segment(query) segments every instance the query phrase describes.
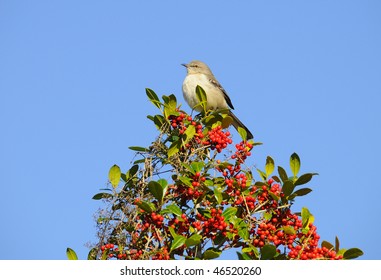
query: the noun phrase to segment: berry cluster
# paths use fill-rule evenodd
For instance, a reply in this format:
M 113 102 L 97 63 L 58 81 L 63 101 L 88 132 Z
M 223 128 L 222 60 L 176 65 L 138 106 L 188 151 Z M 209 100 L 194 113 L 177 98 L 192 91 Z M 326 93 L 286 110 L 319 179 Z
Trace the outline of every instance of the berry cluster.
M 212 239 L 213 241 L 216 237 L 216 233 L 220 232 L 224 235 L 226 235 L 226 229 L 228 225 L 225 221 L 223 216 L 222 215 L 222 210 L 213 208 L 210 211 L 210 218 L 208 218 L 199 213 L 196 214 L 197 221 L 193 222 L 192 225 L 195 228 L 199 231 L 202 231 L 202 234 L 207 237 Z
M 195 127 L 195 134 L 193 139 L 197 144 L 201 144 L 204 146 L 210 146 L 211 150 L 217 150 L 218 153 L 221 153 L 223 149 L 227 148 L 227 145 L 232 143 L 231 135 L 229 131 L 224 132 L 221 126 L 219 125 L 213 128 L 206 134 L 203 133 L 203 125 L 193 120 L 191 116 L 187 115 L 183 112 L 180 112 L 178 116 L 170 115 L 168 118 L 171 124 L 171 128 L 178 129 L 180 135 L 185 133 L 188 126 L 191 125 Z M 185 148 L 190 148 L 192 145 L 191 141 L 185 144 Z
M 154 260 L 168 260 L 170 259 L 170 255 L 168 249 L 165 247 L 164 247 L 153 256 L 151 257 L 153 261 Z
M 131 249 L 131 250 L 123 252 L 118 250 L 119 249 L 116 244 L 108 243 L 109 244 L 102 245 L 101 248 L 101 252 L 105 254 L 107 254 L 107 258 L 110 259 L 115 258 L 120 260 L 127 259 L 138 259 L 142 256 L 143 252 L 142 250 Z
M 227 145 L 232 143 L 232 141 L 231 136 L 229 131 L 223 131 L 221 126 L 217 126 L 208 132 L 209 140 L 203 142 L 204 145 L 210 145 L 211 150 L 212 150 L 216 149 L 218 153 L 222 153 L 220 152 L 227 147 Z
M 254 179 L 244 164 L 255 144 L 247 141 L 241 141 L 222 163 L 217 157 L 233 142 L 230 132 L 223 129 L 220 122 L 211 123 L 214 118 L 208 118 L 207 126 L 203 125 L 205 119 L 193 118 L 178 109 L 174 114 L 168 117 L 170 125 L 163 128 L 168 137 L 163 143 L 175 143 L 179 157 L 169 158 L 165 149 L 159 149 L 149 155 L 163 166 L 170 165 L 171 176 L 164 175 L 162 180 L 167 185 L 161 184 L 166 192 L 160 202 L 155 192 L 148 188 L 135 192 L 141 200 L 134 200 L 137 211 L 131 211 L 129 199 L 135 195 L 127 192 L 117 196 L 117 201 L 126 200 L 125 207 L 117 218 L 121 217 L 125 220 L 118 225 L 105 245 L 101 246 L 102 257 L 135 260 L 141 259 L 166 260 L 173 258 L 199 258 L 205 249 L 210 244 L 217 249 L 225 250 L 234 247 L 246 248 L 244 252 L 256 259 L 261 251 L 266 249 L 265 245 L 273 245 L 279 254 L 279 258 L 294 259 L 341 259 L 334 250 L 318 246 L 319 238 L 314 225 L 305 221 L 311 221 L 290 211 L 292 201 L 285 200 L 281 182 L 277 177 L 253 183 Z M 193 237 L 196 233 L 201 236 L 199 246 L 191 246 L 186 240 Z M 138 187 L 141 181 L 143 186 L 147 180 L 140 174 L 135 176 Z M 153 171 L 161 177 L 167 170 L 161 173 L 157 164 Z M 172 250 L 176 236 L 180 236 L 176 249 Z M 119 238 L 126 233 L 126 240 Z M 117 241 L 124 244 L 116 246 Z M 227 215 L 223 215 L 225 208 Z
M 313 259 L 325 259 L 338 260 L 344 257 L 341 255 L 336 255 L 336 252 L 325 247 L 318 247 L 318 242 L 320 238 L 316 231 L 317 227 L 311 224 L 309 226 L 309 230 L 301 239 L 300 237 L 301 242 L 296 243 L 287 245 L 289 250 L 288 256 L 292 259 L 310 260 Z
M 191 175 L 192 183 L 192 187 L 194 188 L 188 188 L 187 194 L 191 197 L 195 199 L 196 199 L 202 195 L 203 193 L 203 191 L 201 187 L 201 184 L 206 181 L 206 177 L 202 176 L 201 176 L 200 172 L 196 172 L 192 177 Z
M 249 142 L 246 141 L 242 141 L 238 144 L 236 144 L 236 152 L 231 157 L 232 159 L 236 159 L 239 163 L 243 163 L 246 159 L 247 157 L 251 156 L 251 151 L 253 147 L 253 144 Z
M 174 228 L 172 229 L 176 229 L 176 232 L 179 234 L 187 234 L 188 232 L 192 221 L 183 213 L 181 216 L 181 219 L 180 219 L 176 217 L 171 220 L 168 222 L 168 226 Z
M 185 118 L 189 121 L 193 120 L 192 119 L 192 117 L 186 115 L 185 113 L 181 112 L 178 116 L 172 115 L 171 115 L 167 118 L 170 120 L 172 128 L 177 128 L 179 129 L 179 133 L 182 134 L 184 133 L 186 129 L 186 124 L 185 126 L 184 121 Z

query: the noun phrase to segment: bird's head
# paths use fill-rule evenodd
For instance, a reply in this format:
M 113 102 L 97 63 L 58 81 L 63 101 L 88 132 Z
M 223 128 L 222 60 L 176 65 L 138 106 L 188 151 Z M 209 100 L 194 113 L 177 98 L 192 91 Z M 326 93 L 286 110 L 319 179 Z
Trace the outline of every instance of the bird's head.
M 182 64 L 183 66 L 187 68 L 187 70 L 188 74 L 200 74 L 213 75 L 210 69 L 204 62 L 196 60 L 194 60 L 187 64 Z

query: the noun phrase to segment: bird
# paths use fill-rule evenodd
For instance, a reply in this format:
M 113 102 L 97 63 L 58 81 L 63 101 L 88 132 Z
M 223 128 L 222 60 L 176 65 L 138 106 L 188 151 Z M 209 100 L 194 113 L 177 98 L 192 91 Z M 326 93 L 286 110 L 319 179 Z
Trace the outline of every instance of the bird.
M 203 62 L 198 60 L 194 60 L 187 64 L 180 64 L 187 68 L 187 74 L 182 85 L 182 89 L 184 98 L 190 107 L 195 110 L 201 112 L 202 108 L 198 106 L 200 102 L 197 97 L 196 90 L 197 85 L 204 89 L 207 99 L 206 110 L 229 109 L 228 114 L 233 120 L 232 124 L 238 132 L 238 127 L 242 127 L 247 133 L 247 140 L 253 139 L 253 135 L 250 131 L 239 119 L 232 111 L 234 107 L 230 98 L 227 93 L 215 77 L 209 67 Z

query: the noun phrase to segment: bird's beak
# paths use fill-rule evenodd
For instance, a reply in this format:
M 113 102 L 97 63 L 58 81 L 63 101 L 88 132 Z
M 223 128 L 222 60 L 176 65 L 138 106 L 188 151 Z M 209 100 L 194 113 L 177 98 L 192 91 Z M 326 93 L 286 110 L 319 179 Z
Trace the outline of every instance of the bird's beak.
M 187 68 L 189 66 L 187 64 L 184 63 L 182 64 L 181 65 Z

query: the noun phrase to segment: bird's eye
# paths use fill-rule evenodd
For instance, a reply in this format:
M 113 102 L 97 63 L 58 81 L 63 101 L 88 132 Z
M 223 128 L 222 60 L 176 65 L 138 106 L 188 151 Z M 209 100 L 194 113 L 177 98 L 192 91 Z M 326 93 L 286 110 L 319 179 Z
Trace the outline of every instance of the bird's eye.
M 194 64 L 193 64 L 192 67 L 196 67 L 197 69 L 198 65 Z

